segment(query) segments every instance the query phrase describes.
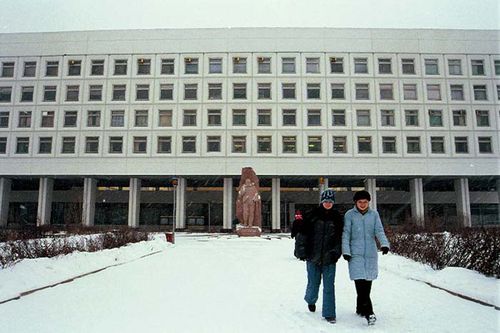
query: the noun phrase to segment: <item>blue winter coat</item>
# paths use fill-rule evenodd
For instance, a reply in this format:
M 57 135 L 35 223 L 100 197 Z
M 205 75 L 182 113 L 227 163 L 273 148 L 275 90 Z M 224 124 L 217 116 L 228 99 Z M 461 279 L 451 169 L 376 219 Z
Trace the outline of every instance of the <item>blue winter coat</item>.
M 389 247 L 389 243 L 386 237 L 378 212 L 369 208 L 367 212 L 363 215 L 354 207 L 347 212 L 344 217 L 344 226 L 342 238 L 342 254 L 351 256 L 349 263 L 349 272 L 351 280 L 363 279 L 368 280 L 375 280 L 378 275 L 378 256 L 375 236 L 380 243 L 381 247 Z

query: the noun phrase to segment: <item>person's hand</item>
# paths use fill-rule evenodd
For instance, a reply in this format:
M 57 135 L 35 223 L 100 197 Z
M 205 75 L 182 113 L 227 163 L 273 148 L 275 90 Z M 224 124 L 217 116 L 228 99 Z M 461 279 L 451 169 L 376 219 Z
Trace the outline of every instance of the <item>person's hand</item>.
M 346 254 L 344 254 L 343 257 L 348 263 L 351 259 L 351 256 Z
M 385 247 L 381 247 L 382 254 L 385 255 L 389 252 L 389 248 L 384 246 Z

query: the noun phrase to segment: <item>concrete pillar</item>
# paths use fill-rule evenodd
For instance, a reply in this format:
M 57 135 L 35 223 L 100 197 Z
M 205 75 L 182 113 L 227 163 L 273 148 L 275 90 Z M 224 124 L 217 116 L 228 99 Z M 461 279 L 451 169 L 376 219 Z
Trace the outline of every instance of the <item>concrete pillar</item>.
M 223 231 L 227 232 L 232 230 L 233 212 L 233 178 L 224 178 L 223 199 Z
M 295 219 L 295 213 L 296 207 L 295 209 L 295 204 L 294 202 L 290 202 L 289 204 L 288 202 L 288 216 L 290 223 L 294 221 Z
M 0 227 L 2 227 L 7 226 L 8 218 L 8 214 L 10 198 L 11 186 L 11 180 L 7 178 L 0 178 Z
M 417 225 L 423 227 L 425 223 L 424 220 L 424 206 L 423 189 L 423 185 L 422 178 L 416 178 L 410 180 L 410 184 L 411 206 L 411 212 L 412 218 L 416 221 Z
M 371 209 L 376 210 L 377 208 L 377 200 L 376 183 L 376 179 L 374 178 L 366 178 L 364 182 L 365 190 L 369 192 L 371 196 L 370 207 Z
M 40 178 L 39 189 L 38 203 L 37 214 L 37 226 L 50 225 L 52 204 L 53 190 L 54 180 L 51 178 Z
M 498 208 L 497 213 L 498 211 L 498 221 L 500 221 L 500 178 L 498 178 L 496 182 L 496 187 L 498 196 L 498 200 L 499 204 L 498 203 Z
M 85 178 L 84 181 L 83 204 L 83 214 L 82 218 L 84 226 L 94 226 L 95 208 L 97 188 L 97 180 L 92 178 Z
M 470 200 L 468 182 L 468 178 L 461 178 L 459 179 L 455 179 L 454 184 L 456 199 L 457 210 L 457 214 L 458 218 L 462 221 L 462 226 L 467 227 L 471 227 L 471 219 Z
M 176 229 L 186 229 L 185 209 L 185 205 L 186 183 L 186 179 L 179 176 L 178 180 L 178 184 L 176 190 L 176 208 L 175 206 L 176 214 L 175 221 L 176 225 Z
M 272 232 L 277 232 L 281 231 L 281 226 L 280 203 L 280 178 L 276 177 L 272 177 L 272 182 Z
M 132 228 L 136 228 L 139 226 L 140 206 L 141 183 L 141 179 L 137 178 L 130 178 L 129 193 L 128 216 L 128 226 Z

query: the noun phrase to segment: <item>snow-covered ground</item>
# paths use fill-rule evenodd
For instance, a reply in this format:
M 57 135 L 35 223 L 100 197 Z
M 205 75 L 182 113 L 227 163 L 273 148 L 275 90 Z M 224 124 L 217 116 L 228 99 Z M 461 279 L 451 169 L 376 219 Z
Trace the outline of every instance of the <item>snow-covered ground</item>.
M 274 235 L 257 238 L 240 238 L 228 235 L 200 235 L 178 234 L 174 246 L 160 239 L 96 253 L 76 253 L 63 257 L 48 259 L 25 260 L 13 266 L 0 271 L 0 302 L 30 290 L 55 283 L 109 266 L 109 268 L 51 288 L 44 289 L 0 305 L 0 332 L 74 333 L 79 332 L 170 332 L 174 333 L 231 332 L 365 332 L 500 332 L 500 311 L 452 295 L 421 282 L 425 281 L 485 302 L 500 306 L 500 280 L 486 277 L 471 271 L 456 268 L 434 271 L 428 267 L 395 255 L 380 256 L 380 277 L 373 284 L 372 297 L 378 320 L 374 327 L 368 327 L 365 320 L 355 315 L 355 292 L 353 283 L 348 279 L 347 264 L 342 259 L 337 266 L 336 288 L 337 302 L 337 325 L 328 324 L 321 316 L 321 296 L 315 313 L 308 312 L 303 296 L 306 282 L 305 264 L 293 258 L 293 241 L 286 236 Z

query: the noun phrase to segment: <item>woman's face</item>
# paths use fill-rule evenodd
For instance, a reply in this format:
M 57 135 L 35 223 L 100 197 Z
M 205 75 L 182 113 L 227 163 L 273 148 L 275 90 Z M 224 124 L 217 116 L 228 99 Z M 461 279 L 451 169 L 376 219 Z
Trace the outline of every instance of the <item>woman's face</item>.
M 322 203 L 323 207 L 327 210 L 331 209 L 333 206 L 333 202 L 329 201 L 326 201 Z
M 363 211 L 367 210 L 369 206 L 369 201 L 365 199 L 361 199 L 356 201 L 356 206 L 358 210 Z

